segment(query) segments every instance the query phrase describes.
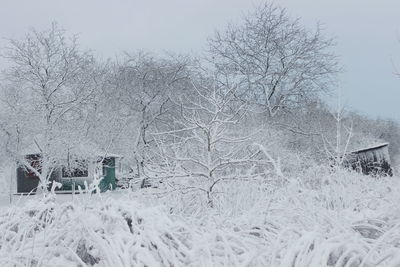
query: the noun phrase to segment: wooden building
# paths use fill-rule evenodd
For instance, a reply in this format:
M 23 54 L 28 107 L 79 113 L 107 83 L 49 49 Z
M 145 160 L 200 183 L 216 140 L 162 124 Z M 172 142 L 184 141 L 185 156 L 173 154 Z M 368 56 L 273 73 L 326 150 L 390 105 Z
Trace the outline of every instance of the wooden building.
M 62 187 L 57 191 L 70 191 L 77 190 L 79 185 L 83 189 L 85 188 L 85 184 L 91 184 L 96 174 L 101 178 L 99 186 L 102 192 L 116 188 L 116 170 L 115 172 L 116 160 L 120 156 L 113 154 L 109 154 L 101 156 L 95 154 L 94 156 L 83 158 L 66 157 L 65 163 L 55 167 L 50 176 L 50 181 L 55 181 L 62 184 Z M 16 172 L 17 182 L 17 193 L 32 193 L 36 191 L 39 185 L 39 178 L 33 171 L 29 171 L 24 165 L 20 164 L 17 168 Z M 24 155 L 25 159 L 29 162 L 32 167 L 41 172 L 41 153 L 30 153 Z
M 393 172 L 392 168 L 388 148 L 390 144 L 387 143 L 380 144 L 353 151 L 346 154 L 346 157 L 344 163 L 345 166 L 360 172 L 366 175 L 377 175 L 392 176 Z

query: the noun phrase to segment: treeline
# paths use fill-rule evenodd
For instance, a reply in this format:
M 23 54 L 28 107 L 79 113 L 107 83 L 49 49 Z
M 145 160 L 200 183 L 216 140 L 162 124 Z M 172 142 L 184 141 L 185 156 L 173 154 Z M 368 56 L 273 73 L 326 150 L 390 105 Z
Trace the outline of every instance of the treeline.
M 291 18 L 283 8 L 268 3 L 249 13 L 239 24 L 232 24 L 210 36 L 207 49 L 200 58 L 184 55 L 170 54 L 156 55 L 145 52 L 121 53 L 116 60 L 103 61 L 96 58 L 91 51 L 85 51 L 79 45 L 77 37 L 69 34 L 55 23 L 46 31 L 30 30 L 22 40 L 10 40 L 9 45 L 0 52 L 7 63 L 2 75 L 0 96 L 1 142 L 3 159 L 23 161 L 28 169 L 33 167 L 22 156 L 30 151 L 40 151 L 42 157 L 41 172 L 37 174 L 45 184 L 55 166 L 64 162 L 66 153 L 80 159 L 94 153 L 117 153 L 123 155 L 124 169 L 129 177 L 167 179 L 174 186 L 188 188 L 202 184 L 202 190 L 210 196 L 216 183 L 230 179 L 250 179 L 254 177 L 267 177 L 272 172 L 284 178 L 286 172 L 295 172 L 334 157 L 338 158 L 353 147 L 362 146 L 382 140 L 390 141 L 393 159 L 399 153 L 400 129 L 396 122 L 387 120 L 373 120 L 342 109 L 331 109 L 321 99 L 325 93 L 334 92 L 340 65 L 334 52 L 335 41 L 326 37 L 317 25 L 314 30 L 305 28 L 298 19 Z

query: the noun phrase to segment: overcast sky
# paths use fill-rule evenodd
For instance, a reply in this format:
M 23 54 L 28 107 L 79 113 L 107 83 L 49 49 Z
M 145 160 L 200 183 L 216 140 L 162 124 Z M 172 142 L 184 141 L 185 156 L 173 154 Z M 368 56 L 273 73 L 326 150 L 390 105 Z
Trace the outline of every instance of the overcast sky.
M 262 1 L 254 0 L 103 0 L 0 0 L 0 38 L 21 38 L 30 27 L 41 29 L 49 28 L 51 21 L 57 21 L 64 28 L 72 33 L 78 33 L 83 47 L 95 50 L 97 54 L 105 58 L 114 56 L 123 50 L 130 51 L 141 49 L 155 52 L 170 51 L 189 53 L 200 53 L 205 46 L 207 36 L 213 33 L 214 29 L 223 28 L 228 22 L 237 21 L 246 12 Z M 286 8 L 293 17 L 301 17 L 304 24 L 311 28 L 318 22 L 323 23 L 327 34 L 337 38 L 337 52 L 346 71 L 340 78 L 344 102 L 349 107 L 362 113 L 376 117 L 388 117 L 400 120 L 400 80 L 394 75 L 396 63 L 400 71 L 400 0 L 279 0 L 274 2 Z M 6 40 L 0 39 L 0 47 L 6 46 Z

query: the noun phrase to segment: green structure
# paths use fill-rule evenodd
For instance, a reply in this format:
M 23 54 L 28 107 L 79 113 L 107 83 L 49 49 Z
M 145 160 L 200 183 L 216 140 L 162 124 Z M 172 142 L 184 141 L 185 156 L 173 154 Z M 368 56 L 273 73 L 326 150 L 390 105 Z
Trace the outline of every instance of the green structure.
M 102 167 L 103 173 L 103 178 L 100 183 L 99 187 L 102 192 L 106 191 L 110 189 L 112 190 L 116 188 L 116 172 L 115 168 L 116 164 L 116 157 L 109 157 L 104 159 Z
M 116 159 L 121 157 L 120 156 L 113 154 L 106 154 L 102 156 L 95 156 L 84 158 L 76 158 L 68 156 L 63 164 L 54 168 L 49 181 L 55 181 L 62 184 L 61 188 L 57 189 L 57 191 L 72 192 L 80 188 L 85 189 L 86 185 L 90 185 L 95 178 L 100 179 L 99 187 L 101 192 L 116 189 L 116 170 L 115 172 Z M 34 172 L 30 171 L 24 165 L 20 164 L 17 169 L 17 193 L 35 193 L 39 185 L 39 178 Z M 24 155 L 25 158 L 30 165 L 38 171 L 41 172 L 41 157 L 40 153 L 33 153 Z

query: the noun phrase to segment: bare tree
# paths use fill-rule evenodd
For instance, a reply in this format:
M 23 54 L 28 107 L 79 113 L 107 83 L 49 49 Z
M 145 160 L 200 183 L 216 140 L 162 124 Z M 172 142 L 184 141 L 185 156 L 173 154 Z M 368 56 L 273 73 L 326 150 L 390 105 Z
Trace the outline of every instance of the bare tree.
M 179 190 L 200 190 L 206 194 L 208 205 L 213 208 L 216 188 L 221 182 L 236 179 L 250 179 L 260 175 L 261 169 L 257 169 L 256 165 L 261 165 L 266 163 L 265 159 L 260 158 L 260 147 L 252 145 L 255 132 L 247 131 L 242 126 L 242 120 L 248 111 L 247 104 L 237 100 L 234 94 L 236 87 L 229 87 L 219 82 L 216 74 L 198 73 L 192 73 L 191 80 L 191 90 L 181 96 L 177 104 L 180 109 L 180 113 L 176 120 L 172 130 L 153 134 L 160 147 L 160 154 L 165 158 L 161 167 L 166 172 L 159 174 L 159 177 L 168 177 L 173 179 L 164 179 L 164 182 Z M 156 168 L 152 168 L 153 173 Z
M 136 164 L 132 164 L 131 168 L 136 170 L 137 177 L 143 177 L 143 170 L 146 160 L 145 155 L 145 151 L 151 147 L 152 138 L 149 134 L 165 129 L 171 119 L 168 115 L 172 112 L 170 102 L 172 97 L 179 92 L 181 85 L 188 78 L 188 59 L 184 57 L 172 56 L 163 58 L 150 55 L 142 52 L 131 54 L 127 54 L 122 63 L 118 64 L 114 67 L 114 83 L 113 98 L 116 100 L 119 107 L 119 114 L 125 118 L 126 123 L 124 145 L 125 156 L 132 160 Z
M 42 187 L 47 191 L 47 183 L 54 167 L 55 160 L 64 140 L 72 140 L 66 138 L 66 134 L 71 132 L 66 127 L 80 128 L 76 123 L 82 115 L 81 106 L 91 102 L 95 94 L 96 88 L 92 74 L 95 73 L 95 62 L 93 56 L 87 51 L 81 51 L 78 46 L 76 36 L 67 37 L 65 31 L 53 23 L 50 29 L 43 31 L 31 30 L 23 40 L 11 40 L 3 55 L 10 62 L 10 67 L 5 73 L 7 87 L 16 89 L 15 91 L 9 90 L 8 96 L 13 93 L 23 95 L 25 98 L 17 98 L 17 104 L 23 107 L 27 112 L 21 114 L 26 114 L 31 122 L 30 128 L 25 128 L 24 136 L 30 144 L 35 144 L 41 155 L 41 172 L 34 170 L 30 164 L 26 163 L 26 167 L 36 172 L 40 179 Z M 16 155 L 20 155 L 20 151 L 14 151 Z M 23 157 L 18 160 L 24 162 Z
M 269 117 L 273 117 L 281 111 L 299 103 L 305 98 L 327 89 L 332 81 L 332 77 L 338 70 L 335 54 L 330 51 L 334 44 L 332 40 L 324 37 L 319 26 L 312 32 L 304 28 L 300 23 L 299 19 L 293 19 L 288 16 L 286 10 L 272 4 L 264 4 L 244 17 L 243 23 L 236 25 L 232 24 L 227 27 L 225 31 L 217 32 L 209 41 L 210 59 L 217 69 L 231 75 L 241 85 L 236 92 L 237 96 L 262 109 Z
M 338 89 L 338 100 L 336 112 L 332 113 L 335 123 L 336 128 L 335 131 L 336 134 L 333 142 L 326 137 L 326 133 L 321 133 L 325 150 L 328 158 L 333 162 L 334 166 L 338 168 L 342 168 L 346 159 L 350 143 L 353 136 L 353 123 L 351 119 L 347 126 L 345 122 L 346 118 L 345 110 L 341 102 L 342 100 L 341 91 L 342 90 Z

